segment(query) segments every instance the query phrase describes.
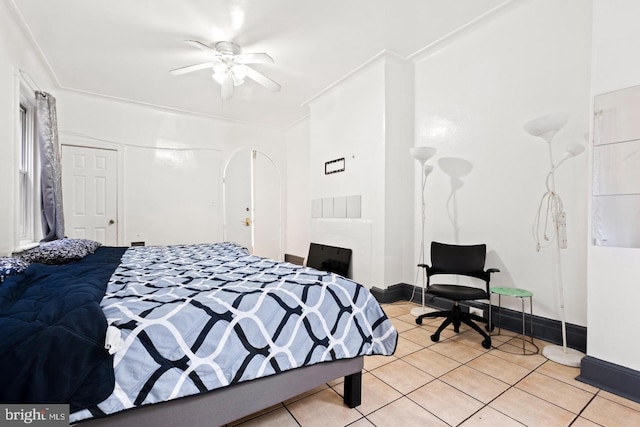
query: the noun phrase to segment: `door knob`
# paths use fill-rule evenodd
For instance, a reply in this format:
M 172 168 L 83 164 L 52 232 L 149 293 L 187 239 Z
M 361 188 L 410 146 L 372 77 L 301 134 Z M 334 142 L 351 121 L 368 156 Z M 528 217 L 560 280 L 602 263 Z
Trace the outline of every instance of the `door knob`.
M 247 226 L 247 227 L 251 225 L 251 220 L 248 216 L 247 218 L 245 218 L 242 222 L 243 225 Z
M 113 225 L 115 222 L 115 220 L 111 219 L 110 219 L 108 223 L 109 225 Z

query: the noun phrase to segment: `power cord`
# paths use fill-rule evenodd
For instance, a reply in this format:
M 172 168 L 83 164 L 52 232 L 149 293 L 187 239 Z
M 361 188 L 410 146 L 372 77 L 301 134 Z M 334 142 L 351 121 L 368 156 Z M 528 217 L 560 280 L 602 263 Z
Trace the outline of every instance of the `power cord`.
M 536 243 L 536 249 L 538 252 L 542 248 L 548 247 L 556 237 L 560 239 L 560 248 L 565 250 L 567 246 L 566 229 L 566 213 L 564 212 L 562 200 L 558 194 L 549 187 L 549 180 L 552 176 L 554 171 L 552 170 L 547 177 L 546 183 L 547 191 L 542 195 L 537 213 L 534 220 L 533 231 L 533 236 Z M 542 213 L 546 201 L 546 211 L 544 215 L 544 226 L 542 236 L 542 240 L 540 234 Z M 552 222 L 555 226 L 550 234 L 549 222 Z

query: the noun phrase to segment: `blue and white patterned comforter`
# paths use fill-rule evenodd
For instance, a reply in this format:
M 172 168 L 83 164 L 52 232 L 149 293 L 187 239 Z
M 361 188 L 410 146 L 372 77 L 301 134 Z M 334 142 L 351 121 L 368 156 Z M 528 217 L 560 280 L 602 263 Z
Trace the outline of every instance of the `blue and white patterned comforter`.
M 236 383 L 326 361 L 368 355 L 391 355 L 396 348 L 397 332 L 369 291 L 357 283 L 337 275 L 287 263 L 281 263 L 248 254 L 245 248 L 230 243 L 160 247 L 136 247 L 128 249 L 110 280 L 102 305 L 109 324 L 119 329 L 124 346 L 114 354 L 115 388 L 111 396 L 95 408 L 72 414 L 72 422 L 96 415 L 109 414 L 135 407 L 208 391 Z

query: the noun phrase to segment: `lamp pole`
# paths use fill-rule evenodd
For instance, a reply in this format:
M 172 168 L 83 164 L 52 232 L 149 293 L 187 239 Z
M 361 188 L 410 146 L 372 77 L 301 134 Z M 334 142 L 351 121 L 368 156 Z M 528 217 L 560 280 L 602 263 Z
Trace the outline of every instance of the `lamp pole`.
M 564 299 L 564 292 L 561 256 L 561 250 L 566 248 L 566 219 L 563 211 L 561 199 L 556 192 L 555 175 L 556 169 L 568 158 L 578 154 L 584 150 L 583 147 L 576 150 L 574 146 L 569 146 L 564 158 L 556 165 L 554 165 L 551 147 L 549 143 L 550 170 L 547 181 L 547 188 L 551 194 L 551 210 L 552 220 L 555 226 L 556 250 L 556 258 L 557 296 L 559 303 L 561 322 L 562 346 L 552 345 L 548 345 L 543 348 L 542 354 L 550 360 L 568 366 L 579 367 L 581 359 L 585 356 L 584 353 L 567 347 L 567 338 Z M 551 184 L 549 188 L 549 177 Z
M 530 121 L 524 124 L 524 128 L 529 134 L 542 138 L 547 142 L 549 157 L 550 169 L 546 179 L 547 192 L 543 195 L 536 221 L 535 236 L 537 245 L 536 250 L 541 248 L 539 236 L 540 216 L 544 200 L 548 197 L 547 220 L 550 213 L 555 227 L 556 251 L 556 260 L 557 296 L 559 303 L 561 322 L 562 346 L 552 345 L 545 346 L 542 352 L 544 356 L 551 360 L 564 365 L 578 367 L 584 354 L 581 352 L 567 347 L 565 312 L 561 256 L 561 250 L 566 248 L 566 218 L 561 199 L 556 192 L 555 172 L 561 164 L 569 158 L 579 154 L 584 150 L 584 146 L 577 144 L 571 144 L 567 147 L 565 155 L 558 164 L 554 166 L 551 143 L 556 133 L 565 125 L 568 118 L 568 113 L 552 113 Z
M 433 166 L 426 164 L 426 161 L 434 155 L 436 151 L 436 149 L 432 147 L 414 147 L 410 149 L 411 156 L 420 164 L 421 176 L 421 244 L 420 263 L 424 265 L 425 249 L 425 238 L 426 206 L 424 194 L 425 192 L 427 177 L 433 170 Z M 422 275 L 423 280 L 422 287 L 421 306 L 413 308 L 410 313 L 414 316 L 417 317 L 430 311 L 432 311 L 426 307 L 425 301 L 426 285 L 424 282 L 424 275 Z

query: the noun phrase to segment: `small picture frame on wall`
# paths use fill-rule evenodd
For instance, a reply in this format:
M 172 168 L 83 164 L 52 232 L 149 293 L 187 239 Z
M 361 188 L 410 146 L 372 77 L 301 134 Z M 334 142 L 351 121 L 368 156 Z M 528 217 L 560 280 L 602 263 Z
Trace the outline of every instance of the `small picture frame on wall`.
M 345 171 L 345 158 L 340 158 L 338 159 L 337 159 L 325 162 L 325 175 L 341 172 Z

